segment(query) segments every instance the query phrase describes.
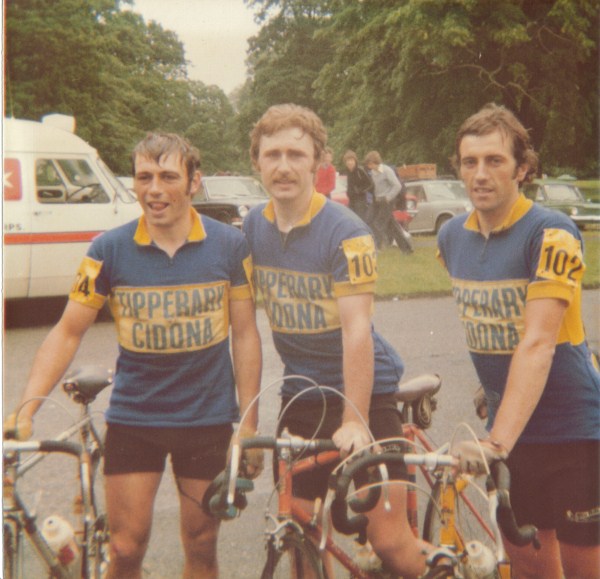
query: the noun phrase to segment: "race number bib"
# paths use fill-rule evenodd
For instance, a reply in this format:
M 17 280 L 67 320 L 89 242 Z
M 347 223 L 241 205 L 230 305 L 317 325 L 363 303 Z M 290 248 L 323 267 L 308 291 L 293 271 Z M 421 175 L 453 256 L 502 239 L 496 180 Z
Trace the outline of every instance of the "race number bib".
M 585 270 L 580 242 L 567 231 L 562 229 L 545 229 L 536 276 L 538 278 L 562 283 L 572 287 L 580 283 Z
M 375 244 L 372 236 L 368 235 L 343 240 L 342 244 L 343 251 L 347 260 L 349 275 L 349 280 L 351 284 L 362 284 L 375 282 L 377 277 L 376 256 Z

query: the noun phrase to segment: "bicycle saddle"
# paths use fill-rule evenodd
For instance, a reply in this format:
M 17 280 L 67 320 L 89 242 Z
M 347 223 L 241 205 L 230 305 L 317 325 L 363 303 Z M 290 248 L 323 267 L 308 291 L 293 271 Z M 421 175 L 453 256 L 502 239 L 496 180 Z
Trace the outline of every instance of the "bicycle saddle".
M 75 399 L 75 401 L 82 403 L 88 403 L 94 400 L 99 393 L 113 382 L 112 370 L 99 366 L 84 366 L 71 372 L 63 379 L 63 387 L 64 391 Z
M 395 395 L 397 402 L 412 402 L 428 394 L 432 395 L 438 392 L 441 386 L 442 381 L 440 376 L 436 374 L 424 374 L 408 380 L 401 382 L 399 386 L 399 390 Z

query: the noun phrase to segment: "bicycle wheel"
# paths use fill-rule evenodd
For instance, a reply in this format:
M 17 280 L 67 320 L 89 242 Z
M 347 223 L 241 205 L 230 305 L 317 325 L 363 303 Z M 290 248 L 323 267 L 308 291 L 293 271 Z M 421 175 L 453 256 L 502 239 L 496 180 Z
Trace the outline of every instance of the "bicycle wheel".
M 295 532 L 290 532 L 283 537 L 279 548 L 275 543 L 276 539 L 272 537 L 267 546 L 267 560 L 260 579 L 286 578 L 303 579 L 313 578 L 320 579 L 326 579 L 323 569 L 319 553 L 315 545 L 308 539 Z
M 84 563 L 85 567 L 83 575 L 84 579 L 103 579 L 106 575 L 108 569 L 109 557 L 109 535 L 106 515 L 100 515 L 95 522 L 89 542 L 86 559 Z
M 454 524 L 458 536 L 463 545 L 458 546 L 462 548 L 467 541 L 477 540 L 494 550 L 495 543 L 489 527 L 489 520 L 487 499 L 479 494 L 474 485 L 460 478 L 453 487 L 455 497 L 452 505 L 444 505 L 443 501 L 452 499 L 452 495 L 444 497 L 446 486 L 442 481 L 438 480 L 434 486 L 426 509 L 423 526 L 423 539 L 436 546 L 446 542 L 443 538 L 445 529 Z M 457 488 L 462 488 L 461 494 L 456 492 Z M 450 524 L 445 526 L 442 517 Z M 452 508 L 454 512 L 454 517 L 452 521 Z
M 12 526 L 9 524 L 3 524 L 3 579 L 15 579 L 17 576 L 16 570 L 17 552 L 16 538 L 15 537 Z

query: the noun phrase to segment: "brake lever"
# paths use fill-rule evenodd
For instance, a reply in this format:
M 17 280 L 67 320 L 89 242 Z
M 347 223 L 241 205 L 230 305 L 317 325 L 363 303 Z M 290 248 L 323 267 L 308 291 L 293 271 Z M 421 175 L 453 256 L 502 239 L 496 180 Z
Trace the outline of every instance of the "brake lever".
M 239 442 L 233 442 L 231 449 L 231 453 L 229 478 L 227 482 L 227 502 L 228 506 L 234 506 L 236 485 L 241 452 L 241 447 Z

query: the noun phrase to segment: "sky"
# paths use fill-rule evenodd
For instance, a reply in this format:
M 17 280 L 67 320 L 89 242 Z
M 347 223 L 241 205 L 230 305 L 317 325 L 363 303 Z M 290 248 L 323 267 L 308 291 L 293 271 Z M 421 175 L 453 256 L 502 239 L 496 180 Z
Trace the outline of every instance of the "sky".
M 154 20 L 165 29 L 175 32 L 184 46 L 186 60 L 188 60 L 188 75 L 191 80 L 199 80 L 208 85 L 217 85 L 227 94 L 245 82 L 245 62 L 248 38 L 256 34 L 259 28 L 254 22 L 252 10 L 245 5 L 243 0 L 134 0 L 133 11 L 143 16 L 146 22 Z

